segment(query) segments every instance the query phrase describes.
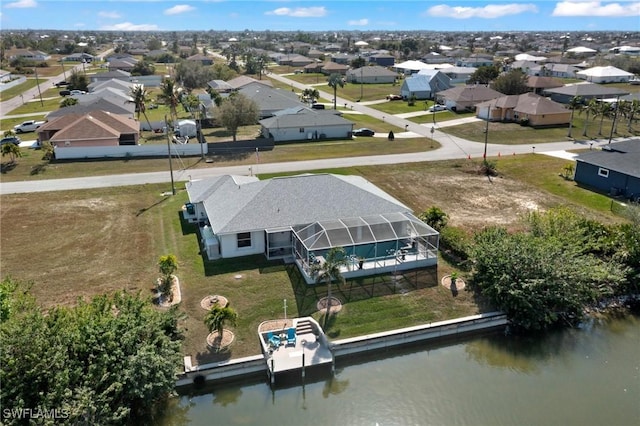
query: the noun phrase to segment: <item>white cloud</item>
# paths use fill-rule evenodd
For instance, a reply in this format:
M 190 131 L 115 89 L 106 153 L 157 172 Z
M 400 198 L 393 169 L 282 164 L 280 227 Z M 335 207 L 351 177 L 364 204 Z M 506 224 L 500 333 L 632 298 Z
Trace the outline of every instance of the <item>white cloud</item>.
M 109 18 L 116 19 L 121 17 L 121 16 L 118 12 L 112 11 L 101 11 L 97 14 L 101 17 L 105 18 Z
M 640 16 L 640 2 L 609 3 L 605 3 L 601 1 L 564 1 L 556 3 L 552 16 L 573 16 L 604 17 L 617 17 Z
M 327 15 L 326 7 L 317 7 L 297 8 L 293 9 L 284 7 L 273 10 L 265 12 L 266 15 L 286 16 L 293 17 L 299 17 L 303 18 L 314 17 L 323 17 Z
M 192 6 L 188 5 L 177 5 L 165 10 L 163 13 L 166 15 L 175 15 L 188 12 L 195 10 L 196 9 Z
M 103 26 L 99 29 L 106 31 L 154 31 L 158 30 L 158 26 L 154 24 L 134 24 L 130 22 L 125 22 L 117 24 Z
M 4 6 L 7 8 L 32 8 L 37 7 L 37 2 L 34 0 L 20 0 L 10 3 L 8 3 Z
M 369 20 L 365 18 L 365 19 L 354 20 L 350 20 L 348 21 L 348 25 L 353 26 L 366 26 L 369 24 Z
M 427 14 L 431 16 L 461 19 L 479 18 L 488 19 L 498 18 L 510 15 L 515 15 L 525 13 L 538 13 L 538 8 L 533 4 L 523 4 L 514 3 L 510 4 L 487 5 L 482 7 L 468 7 L 456 6 L 452 7 L 444 4 L 433 6 L 427 10 Z

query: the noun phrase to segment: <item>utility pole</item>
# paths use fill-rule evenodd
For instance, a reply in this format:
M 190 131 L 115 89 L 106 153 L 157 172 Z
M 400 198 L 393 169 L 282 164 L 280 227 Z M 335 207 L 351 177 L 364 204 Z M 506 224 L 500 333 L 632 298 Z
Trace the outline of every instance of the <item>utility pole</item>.
M 37 71 L 37 67 L 34 67 L 34 72 L 36 80 L 39 96 L 41 104 L 41 106 L 44 106 L 42 96 L 41 90 L 40 89 L 38 76 Z
M 484 145 L 484 152 L 483 157 L 485 164 L 486 162 L 488 138 L 489 122 L 490 110 L 490 106 L 488 106 L 487 109 L 487 113 L 485 130 Z
M 171 139 L 169 131 L 169 128 L 167 124 L 167 119 L 166 114 L 164 118 L 165 120 L 165 126 L 167 137 L 167 141 L 168 155 L 170 171 L 171 182 L 172 190 L 172 195 L 176 195 L 174 180 L 172 165 L 171 150 Z
M 620 96 L 618 96 L 616 102 L 616 107 L 614 113 L 613 121 L 611 125 L 610 136 L 609 134 L 608 144 L 611 144 L 613 134 L 616 122 L 619 106 L 620 100 Z

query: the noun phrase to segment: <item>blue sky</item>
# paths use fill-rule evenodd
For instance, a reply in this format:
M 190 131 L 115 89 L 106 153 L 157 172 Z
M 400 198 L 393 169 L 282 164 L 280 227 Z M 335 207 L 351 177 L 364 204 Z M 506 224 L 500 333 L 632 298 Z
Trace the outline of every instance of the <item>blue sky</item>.
M 415 30 L 454 31 L 600 31 L 611 30 L 640 31 L 640 1 L 569 0 L 561 1 L 492 0 L 486 1 L 432 0 L 395 1 L 391 0 L 306 0 L 302 1 L 270 0 L 255 1 L 243 0 L 201 0 L 197 1 L 133 0 L 122 1 L 100 0 L 2 0 L 0 11 L 0 28 L 7 29 L 106 30 L 149 30 L 172 31 L 195 30 L 290 30 L 313 31 L 348 30 L 385 30 L 392 31 Z

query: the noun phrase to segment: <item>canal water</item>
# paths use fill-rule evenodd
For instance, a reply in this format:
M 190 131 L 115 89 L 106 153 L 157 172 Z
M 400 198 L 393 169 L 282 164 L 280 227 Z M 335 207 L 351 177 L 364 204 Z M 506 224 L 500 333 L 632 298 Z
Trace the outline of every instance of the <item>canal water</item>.
M 640 318 L 631 316 L 622 319 L 594 320 L 577 329 L 550 333 L 540 337 L 507 337 L 499 333 L 436 345 L 430 344 L 399 352 L 382 352 L 377 356 L 339 364 L 333 377 L 299 386 L 271 389 L 266 380 L 211 389 L 207 394 L 183 396 L 175 400 L 165 420 L 166 425 L 501 425 L 640 425 Z

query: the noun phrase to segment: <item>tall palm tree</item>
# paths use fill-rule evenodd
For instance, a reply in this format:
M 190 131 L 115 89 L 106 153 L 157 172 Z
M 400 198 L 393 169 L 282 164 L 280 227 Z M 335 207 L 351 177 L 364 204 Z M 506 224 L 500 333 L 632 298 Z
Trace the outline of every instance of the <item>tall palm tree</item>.
M 327 306 L 324 321 L 324 329 L 326 329 L 330 312 L 332 296 L 331 290 L 332 290 L 331 284 L 335 280 L 343 284 L 345 280 L 340 271 L 340 268 L 347 265 L 346 251 L 341 247 L 334 247 L 328 251 L 325 257 L 325 262 L 322 264 L 316 264 L 312 265 L 311 270 L 312 274 L 317 274 L 316 277 L 317 282 L 325 281 L 327 285 Z
M 151 125 L 147 115 L 146 114 L 146 103 L 148 95 L 146 88 L 140 84 L 135 84 L 130 90 L 129 94 L 133 100 L 131 101 L 126 101 L 129 103 L 134 103 L 137 112 L 137 116 L 138 122 L 140 119 L 141 112 L 144 116 L 150 129 L 151 129 Z
M 570 122 L 567 137 L 571 138 L 572 136 L 572 128 L 575 110 L 580 108 L 582 104 L 582 98 L 579 96 L 575 96 L 570 99 L 570 100 L 568 104 L 568 107 L 571 111 Z
M 344 82 L 342 74 L 334 73 L 329 76 L 328 81 L 328 85 L 333 88 L 333 94 L 334 94 L 333 98 L 334 110 L 337 109 L 336 99 L 337 97 L 337 90 L 338 86 L 342 88 L 343 86 L 344 88 Z
M 589 121 L 589 116 L 592 114 L 596 115 L 594 114 L 597 110 L 597 104 L 595 100 L 596 99 L 591 99 L 587 104 L 582 107 L 581 112 L 584 111 L 586 115 L 584 127 L 582 136 L 587 136 L 587 129 Z
M 610 104 L 606 102 L 600 102 L 596 110 L 596 115 L 601 117 L 600 118 L 600 119 L 598 135 L 602 136 L 602 130 L 604 118 L 607 117 L 611 116 L 612 109 Z
M 177 108 L 180 102 L 179 97 L 179 91 L 175 80 L 171 79 L 165 79 L 162 84 L 160 88 L 162 92 L 158 95 L 169 107 L 171 112 L 172 118 L 175 121 L 177 118 Z
M 204 319 L 204 323 L 207 327 L 210 333 L 216 331 L 218 332 L 218 339 L 222 340 L 225 325 L 230 324 L 235 326 L 237 321 L 237 314 L 235 310 L 227 306 L 223 308 L 216 303 L 207 314 Z
M 629 132 L 633 131 L 632 130 L 632 124 L 634 117 L 639 115 L 640 113 L 640 100 L 635 99 L 630 102 L 625 102 L 627 110 L 627 127 Z

